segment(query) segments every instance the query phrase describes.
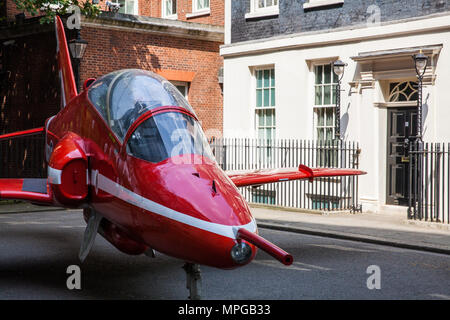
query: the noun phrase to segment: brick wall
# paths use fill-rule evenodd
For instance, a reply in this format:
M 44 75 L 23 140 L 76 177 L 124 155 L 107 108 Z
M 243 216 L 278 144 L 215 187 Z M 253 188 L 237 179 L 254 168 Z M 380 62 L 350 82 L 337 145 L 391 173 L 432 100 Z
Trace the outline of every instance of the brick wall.
M 366 23 L 371 14 L 366 11 L 370 5 L 377 5 L 380 10 L 380 14 L 381 22 L 391 21 L 408 18 L 423 16 L 435 13 L 450 11 L 450 2 L 446 0 L 347 0 L 342 4 L 336 6 L 326 7 L 319 7 L 313 10 L 303 10 L 303 4 L 309 0 L 279 0 L 279 15 L 275 17 L 246 20 L 244 15 L 250 11 L 250 0 L 232 0 L 232 15 L 231 42 L 238 42 L 257 39 L 261 39 L 279 35 L 329 29 L 355 25 L 361 25 Z
M 109 30 L 90 27 L 83 27 L 81 37 L 89 42 L 85 55 L 81 64 L 81 72 L 80 77 L 82 81 L 90 77 L 97 77 L 113 71 L 125 68 L 138 68 L 152 71 L 167 70 L 194 71 L 195 75 L 190 85 L 188 98 L 190 103 L 194 108 L 203 126 L 204 130 L 215 129 L 222 131 L 222 94 L 217 77 L 218 71 L 222 64 L 222 59 L 219 55 L 219 47 L 221 43 L 206 41 L 154 35 L 147 33 L 140 33 L 118 30 Z
M 17 9 L 15 3 L 12 1 L 14 0 L 6 0 L 6 17 L 8 21 L 11 21 L 15 19 L 15 15 L 22 12 Z
M 192 0 L 177 0 L 177 16 L 178 20 L 191 22 L 218 25 L 224 26 L 224 0 L 210 0 L 210 13 L 209 15 L 187 18 L 186 15 L 192 13 Z M 162 0 L 139 0 L 139 14 L 141 15 L 155 17 L 161 17 L 162 10 L 161 5 Z

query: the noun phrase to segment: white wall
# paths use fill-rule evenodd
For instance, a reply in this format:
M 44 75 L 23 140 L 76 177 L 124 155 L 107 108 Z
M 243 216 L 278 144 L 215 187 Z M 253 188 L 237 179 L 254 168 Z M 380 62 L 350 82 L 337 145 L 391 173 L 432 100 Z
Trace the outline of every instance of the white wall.
M 443 44 L 438 59 L 435 84 L 424 87 L 423 96 L 427 109 L 424 121 L 424 141 L 450 142 L 450 71 L 450 30 L 441 30 L 432 33 L 409 35 L 405 34 L 394 37 L 352 41 L 336 45 L 330 44 L 313 47 L 291 48 L 274 52 L 245 55 L 235 54 L 240 50 L 238 45 L 233 46 L 234 56 L 227 56 L 228 48 L 224 51 L 224 137 L 255 137 L 254 112 L 253 102 L 255 93 L 252 68 L 256 66 L 274 65 L 276 78 L 276 138 L 314 139 L 313 111 L 314 85 L 313 73 L 309 67 L 308 61 L 337 57 L 348 64 L 342 81 L 341 106 L 341 116 L 348 114 L 349 122 L 344 135 L 345 139 L 359 142 L 362 150 L 359 167 L 369 173 L 360 179 L 360 197 L 367 210 L 378 210 L 380 206 L 385 204 L 386 184 L 386 161 L 387 109 L 374 106 L 383 97 L 379 83 L 375 81 L 374 88 L 356 88 L 354 93 L 349 94 L 351 87 L 349 83 L 357 80 L 360 76 L 358 64 L 350 58 L 364 52 Z M 255 45 L 260 47 L 271 46 L 269 42 Z M 359 30 L 353 30 L 356 39 Z M 247 49 L 251 47 L 248 43 L 243 45 Z M 288 38 L 289 43 L 293 42 L 292 38 Z M 299 36 L 299 44 L 303 41 Z

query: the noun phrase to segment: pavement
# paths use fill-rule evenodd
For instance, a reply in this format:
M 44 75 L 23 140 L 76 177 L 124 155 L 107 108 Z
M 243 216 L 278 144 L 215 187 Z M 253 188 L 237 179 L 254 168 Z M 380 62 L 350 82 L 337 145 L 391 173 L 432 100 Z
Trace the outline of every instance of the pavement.
M 446 254 L 450 255 L 450 225 L 441 223 L 417 221 L 407 219 L 406 214 L 393 211 L 384 211 L 376 213 L 350 213 L 346 212 L 330 213 L 326 215 L 297 211 L 275 207 L 251 205 L 251 210 L 259 228 L 266 228 L 334 238 L 378 244 L 410 249 Z
M 259 228 L 266 228 L 276 230 L 287 231 L 333 238 L 371 243 L 438 253 L 450 254 L 450 224 L 428 222 L 408 220 L 405 214 L 397 211 L 384 211 L 376 213 L 365 213 L 331 212 L 326 215 L 304 211 L 275 207 L 251 205 L 251 210 Z M 60 210 L 62 209 L 43 206 L 37 206 L 26 203 L 18 203 L 10 202 L 6 204 L 0 204 L 0 213 L 15 213 Z

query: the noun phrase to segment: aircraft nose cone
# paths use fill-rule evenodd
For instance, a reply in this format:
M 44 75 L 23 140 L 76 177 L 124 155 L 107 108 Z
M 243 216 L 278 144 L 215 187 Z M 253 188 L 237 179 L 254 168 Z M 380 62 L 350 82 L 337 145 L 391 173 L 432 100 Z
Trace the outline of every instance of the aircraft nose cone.
M 201 164 L 185 165 L 177 165 L 176 167 L 168 168 L 161 173 L 164 177 L 166 185 L 166 189 L 172 196 L 171 206 L 177 207 L 185 213 L 204 220 L 220 224 L 229 225 L 243 225 L 253 221 L 247 203 L 243 198 L 235 186 L 231 181 L 216 164 L 209 162 L 205 162 Z
M 144 164 L 139 173 L 140 193 L 156 204 L 151 207 L 160 211 L 155 213 L 149 210 L 137 215 L 142 232 L 146 243 L 158 251 L 189 261 L 221 268 L 233 268 L 250 262 L 256 252 L 256 248 L 251 244 L 235 247 L 239 242 L 236 238 L 237 229 L 246 228 L 252 232 L 256 232 L 256 225 L 246 201 L 239 192 L 234 184 L 214 162 L 208 159 L 190 164 L 173 163 L 169 161 L 152 166 L 152 170 L 147 170 Z

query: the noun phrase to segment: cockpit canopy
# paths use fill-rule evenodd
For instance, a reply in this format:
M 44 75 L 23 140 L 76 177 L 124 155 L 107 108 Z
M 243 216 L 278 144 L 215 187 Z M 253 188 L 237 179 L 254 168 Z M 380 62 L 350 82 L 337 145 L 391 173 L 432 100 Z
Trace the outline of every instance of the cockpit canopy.
M 135 122 L 137 123 L 128 139 L 126 148 L 128 153 L 138 158 L 155 163 L 171 158 L 179 157 L 183 162 L 191 158 L 181 156 L 194 154 L 204 156 L 215 160 L 206 138 L 197 120 L 189 115 L 190 113 L 196 117 L 193 109 L 177 89 L 165 79 L 149 71 L 133 69 L 126 69 L 107 74 L 94 82 L 88 89 L 88 97 L 117 137 L 123 142 L 129 130 Z M 142 114 L 159 107 L 178 107 L 189 112 L 174 111 L 174 108 L 168 108 L 150 117 L 136 121 Z
M 91 101 L 120 140 L 123 141 L 128 130 L 137 118 L 144 113 L 149 110 L 164 106 L 175 106 L 185 108 L 191 113 L 195 115 L 194 110 L 176 88 L 176 87 L 162 77 L 152 72 L 138 69 L 125 69 L 108 74 L 100 78 L 89 87 L 88 96 Z

